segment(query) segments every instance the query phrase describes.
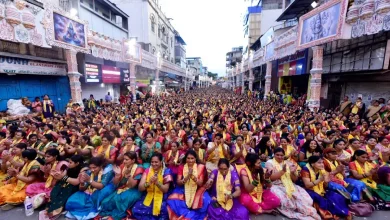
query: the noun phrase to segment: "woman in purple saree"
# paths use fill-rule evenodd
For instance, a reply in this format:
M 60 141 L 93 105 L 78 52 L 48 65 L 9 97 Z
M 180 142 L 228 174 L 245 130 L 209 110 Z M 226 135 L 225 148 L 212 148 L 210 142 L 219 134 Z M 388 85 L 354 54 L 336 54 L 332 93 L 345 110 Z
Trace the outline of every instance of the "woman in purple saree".
M 219 160 L 218 165 L 218 169 L 212 171 L 209 179 L 206 184 L 206 188 L 211 188 L 210 193 L 211 198 L 212 196 L 212 201 L 208 209 L 208 219 L 211 220 L 249 220 L 249 213 L 247 209 L 240 203 L 238 199 L 241 193 L 240 186 L 240 181 L 236 171 L 234 170 L 230 170 L 230 165 L 227 159 L 224 158 Z

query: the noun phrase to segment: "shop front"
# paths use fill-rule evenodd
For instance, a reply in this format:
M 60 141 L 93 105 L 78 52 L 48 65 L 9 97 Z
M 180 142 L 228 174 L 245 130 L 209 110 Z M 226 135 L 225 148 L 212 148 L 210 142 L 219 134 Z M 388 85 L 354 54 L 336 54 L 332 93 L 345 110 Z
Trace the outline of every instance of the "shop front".
M 83 63 L 83 65 L 79 65 L 79 72 L 84 76 L 84 80 L 81 80 L 82 96 L 83 99 L 89 99 L 90 95 L 93 95 L 96 100 L 104 100 L 106 95 L 110 93 L 113 102 L 118 102 L 121 94 L 127 95 L 129 90 L 128 90 L 127 86 L 129 86 L 130 80 L 130 71 L 128 67 L 128 64 L 124 63 L 97 58 L 87 54 L 78 54 L 79 63 Z
M 307 66 L 308 59 L 307 58 L 308 54 L 308 50 L 307 49 L 299 51 L 292 55 L 282 58 L 278 60 L 278 70 L 279 84 L 278 89 L 280 93 L 285 94 L 292 94 L 295 96 L 300 96 L 307 93 L 309 76 L 310 74 L 308 73 Z
M 42 100 L 44 95 L 48 95 L 53 102 L 55 106 L 56 111 L 64 113 L 66 105 L 70 98 L 70 91 L 69 80 L 67 76 L 66 66 L 65 62 L 58 61 L 54 63 L 54 59 L 48 59 L 37 57 L 34 59 L 20 58 L 23 57 L 33 58 L 34 57 L 24 55 L 0 52 L 0 111 L 7 111 L 7 102 L 11 99 L 19 99 L 26 97 L 32 102 L 37 96 Z M 8 42 L 12 44 L 17 44 L 15 43 Z

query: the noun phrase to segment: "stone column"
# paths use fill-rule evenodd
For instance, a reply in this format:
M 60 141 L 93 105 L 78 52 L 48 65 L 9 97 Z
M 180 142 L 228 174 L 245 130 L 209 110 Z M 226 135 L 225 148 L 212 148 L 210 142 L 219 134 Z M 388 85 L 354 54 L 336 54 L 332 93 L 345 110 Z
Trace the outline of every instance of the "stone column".
M 320 106 L 320 102 L 321 82 L 323 70 L 323 47 L 321 46 L 314 46 L 316 47 L 312 47 L 313 53 L 312 69 L 310 71 L 311 76 L 310 85 L 310 93 L 308 99 L 308 107 L 312 110 L 314 110 L 314 108 L 319 108 Z
M 241 94 L 244 94 L 245 92 L 245 72 L 243 72 L 242 74 L 241 72 L 241 77 L 242 75 L 241 80 Z
M 78 71 L 77 57 L 76 56 L 77 52 L 72 50 L 66 50 L 65 52 L 65 56 L 67 61 L 68 73 L 69 80 L 70 82 L 71 96 L 74 103 L 79 103 L 82 107 L 83 105 L 81 95 L 81 84 L 79 79 L 81 75 Z
M 264 99 L 266 99 L 268 94 L 270 93 L 271 83 L 272 66 L 272 61 L 271 63 L 270 61 L 266 63 L 266 71 L 265 82 L 264 95 Z
M 158 96 L 160 93 L 160 88 L 159 73 L 160 71 L 158 67 L 155 71 L 155 78 L 156 88 L 155 86 L 156 90 L 156 95 Z
M 253 82 L 254 80 L 253 69 L 249 69 L 249 90 L 252 91 L 253 91 Z
M 131 92 L 133 95 L 133 100 L 131 101 L 136 102 L 136 75 L 135 68 L 136 70 L 135 66 L 136 67 L 135 63 L 129 63 L 129 68 L 130 80 L 130 84 Z

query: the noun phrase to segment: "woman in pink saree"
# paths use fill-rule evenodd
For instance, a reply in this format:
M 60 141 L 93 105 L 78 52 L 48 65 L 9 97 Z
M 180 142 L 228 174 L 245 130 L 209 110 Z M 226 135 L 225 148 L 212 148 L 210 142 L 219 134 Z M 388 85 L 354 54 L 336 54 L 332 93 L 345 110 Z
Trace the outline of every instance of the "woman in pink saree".
M 270 173 L 268 172 L 264 174 L 263 168 L 261 166 L 261 161 L 257 154 L 249 153 L 246 156 L 245 161 L 246 165 L 239 170 L 237 170 L 241 183 L 241 194 L 239 200 L 250 212 L 255 214 L 268 213 L 274 213 L 276 208 L 278 208 L 280 204 L 280 199 L 274 194 L 269 190 L 272 184 L 270 178 Z M 266 185 L 267 189 L 264 188 Z
M 56 179 L 54 178 L 52 174 L 54 171 L 58 171 L 63 172 L 68 168 L 68 162 L 64 161 L 59 161 L 60 153 L 57 149 L 51 148 L 46 151 L 45 156 L 45 165 L 41 166 L 41 170 L 44 174 L 45 182 L 40 182 L 31 184 L 27 186 L 26 191 L 27 196 L 33 197 L 33 201 L 36 202 L 33 207 L 37 208 L 38 207 L 50 198 L 50 194 L 52 189 L 56 183 Z M 42 196 L 45 199 L 40 200 L 37 198 Z

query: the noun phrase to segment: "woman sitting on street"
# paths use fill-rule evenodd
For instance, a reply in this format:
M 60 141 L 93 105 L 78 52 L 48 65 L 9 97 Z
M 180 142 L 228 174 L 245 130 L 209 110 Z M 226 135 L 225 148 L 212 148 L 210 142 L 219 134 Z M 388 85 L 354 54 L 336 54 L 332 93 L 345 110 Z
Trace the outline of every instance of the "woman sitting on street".
M 187 219 L 204 219 L 207 214 L 207 209 L 211 201 L 210 197 L 204 186 L 207 173 L 205 165 L 199 163 L 197 159 L 197 155 L 195 151 L 189 150 L 185 155 L 183 160 L 184 164 L 179 166 L 177 180 L 177 186 L 169 197 L 167 202 L 168 204 L 168 212 L 171 219 L 178 219 L 182 218 Z

